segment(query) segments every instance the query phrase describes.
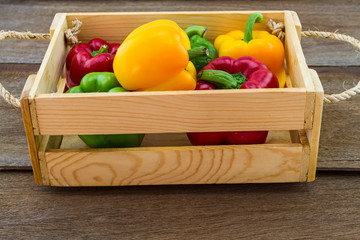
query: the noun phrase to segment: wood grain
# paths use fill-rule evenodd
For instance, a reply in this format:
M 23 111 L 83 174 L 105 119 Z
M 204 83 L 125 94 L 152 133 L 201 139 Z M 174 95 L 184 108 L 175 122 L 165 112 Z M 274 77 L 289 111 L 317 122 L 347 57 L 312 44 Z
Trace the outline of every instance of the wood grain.
M 296 182 L 300 180 L 300 165 L 302 157 L 302 146 L 298 144 L 291 144 L 277 145 L 232 146 L 198 146 L 176 147 L 159 147 L 100 150 L 93 149 L 83 150 L 48 150 L 45 154 L 51 186 L 109 186 L 132 185 L 153 185 L 176 184 L 230 183 L 279 182 Z
M 320 135 L 323 107 L 323 103 L 324 91 L 319 78 L 315 70 L 311 69 L 310 72 L 312 82 L 314 86 L 315 100 L 314 99 L 312 114 L 313 118 L 312 125 L 312 129 L 306 131 L 306 133 L 309 143 L 310 150 L 308 176 L 308 181 L 314 181 L 315 179 L 316 170 L 318 154 Z
M 170 186 L 150 186 L 79 188 L 60 188 L 35 186 L 31 172 L 4 172 L 0 173 L 0 187 L 1 191 L 0 204 L 0 239 L 7 239 L 80 239 L 117 238 L 126 239 L 211 239 L 278 239 L 282 240 L 295 239 L 357 239 L 360 233 L 359 227 L 360 222 L 359 173 L 353 172 L 319 172 L 316 181 L 311 183 L 198 185 Z
M 129 12 L 138 11 L 142 12 L 157 11 L 187 11 L 191 10 L 202 11 L 209 11 L 260 10 L 280 10 L 287 9 L 297 12 L 304 30 L 320 30 L 333 32 L 338 29 L 340 33 L 348 34 L 360 39 L 360 30 L 356 23 L 360 21 L 358 13 L 360 9 L 359 5 L 357 1 L 346 1 L 345 5 L 343 1 L 338 0 L 332 1 L 325 0 L 313 1 L 309 0 L 280 2 L 276 1 L 236 1 L 232 0 L 214 1 L 199 0 L 189 3 L 180 0 L 154 1 L 141 0 L 135 1 L 121 1 L 120 5 L 117 0 L 108 0 L 106 4 L 99 2 L 89 0 L 85 1 L 76 0 L 72 1 L 66 1 L 66 5 L 62 1 L 50 0 L 45 2 L 32 0 L 28 1 L 14 0 L 12 1 L 0 1 L 1 29 L 8 30 L 43 32 L 49 32 L 50 25 L 56 13 L 63 12 L 83 12 Z M 352 46 L 327 39 L 313 39 L 303 38 L 302 43 L 307 61 L 308 65 L 335 66 L 342 66 L 346 65 L 359 66 L 358 55 Z M 49 43 L 48 41 L 33 41 L 7 40 L 1 42 L 0 57 L 0 63 L 41 63 L 47 47 Z M 13 16 L 17 16 L 15 21 Z
M 267 91 L 279 93 L 274 90 L 245 91 L 240 96 L 240 91 L 215 91 L 203 93 L 157 93 L 129 94 L 103 95 L 97 94 L 65 96 L 57 95 L 37 96 L 35 103 L 36 119 L 33 123 L 36 134 L 49 135 L 140 133 L 183 132 L 206 131 L 259 130 L 293 130 L 303 128 L 304 116 L 306 123 L 310 122 L 311 114 L 304 114 L 305 91 L 299 88 L 297 93 L 290 96 L 286 94 L 296 89 L 286 89 L 277 95 L 271 94 Z M 93 38 L 95 34 L 100 37 L 115 41 L 124 39 L 131 30 L 144 23 L 161 18 L 170 18 L 182 26 L 194 24 L 204 25 L 207 21 L 213 35 L 209 34 L 209 40 L 220 33 L 225 33 L 235 26 L 244 25 L 251 12 L 178 12 L 158 13 L 74 13 L 65 15 L 69 25 L 76 17 L 83 22 L 80 38 L 87 41 L 86 37 Z M 306 62 L 292 59 L 300 59 L 301 51 L 294 21 L 284 21 L 288 28 L 287 38 L 289 43 L 297 43 L 296 48 L 291 44 L 286 46 L 293 49 L 288 56 L 291 77 L 298 79 L 296 87 L 307 87 L 306 80 L 308 72 Z M 47 73 L 53 69 L 53 64 L 47 61 L 63 61 L 61 54 L 64 50 L 64 46 L 58 46 L 52 41 L 41 68 L 31 96 L 37 95 L 41 93 L 51 93 L 49 86 L 53 86 L 58 79 L 57 70 L 54 77 L 49 77 Z M 267 21 L 271 18 L 283 21 L 284 12 L 263 12 Z M 62 18 L 57 15 L 55 22 L 59 22 L 58 31 L 54 33 L 53 41 L 65 27 Z M 286 11 L 285 16 L 292 19 L 294 14 Z M 267 29 L 265 24 L 258 24 L 259 28 Z M 49 56 L 58 52 L 57 59 Z M 263 119 L 260 123 L 253 119 Z M 303 94 L 302 99 L 297 94 Z M 115 113 L 114 109 L 121 109 Z M 133 116 L 143 116 L 138 118 Z
M 296 27 L 294 19 L 297 19 L 292 12 L 285 12 L 284 17 L 284 23 L 286 28 L 285 39 L 285 53 L 286 63 L 290 78 L 293 87 L 297 88 L 301 87 L 306 88 L 307 92 L 306 97 L 305 110 L 304 114 L 305 118 L 305 129 L 313 129 L 314 107 L 315 99 L 316 97 L 314 91 L 315 90 L 309 70 L 304 56 L 302 50 L 299 39 L 298 30 Z
M 76 19 L 79 19 L 83 23 L 81 32 L 79 34 L 79 39 L 82 41 L 87 42 L 94 38 L 98 37 L 106 39 L 112 42 L 122 42 L 131 31 L 144 24 L 159 19 L 168 19 L 176 22 L 181 28 L 185 29 L 190 26 L 195 25 L 205 26 L 208 30 L 206 36 L 212 43 L 218 35 L 225 34 L 237 27 L 240 29 L 245 29 L 247 18 L 255 11 L 245 11 L 241 13 L 234 11 L 205 11 L 179 12 L 170 11 L 168 12 L 132 12 L 126 13 L 122 12 L 114 13 L 68 13 L 67 16 L 68 25 L 71 26 L 71 22 Z M 254 29 L 259 30 L 267 30 L 266 22 L 273 18 L 276 22 L 283 21 L 283 11 L 262 11 L 264 18 L 264 23 L 254 25 Z
M 243 90 L 224 90 L 190 91 L 141 92 L 121 93 L 54 94 L 40 95 L 35 100 L 36 110 L 40 134 L 45 135 L 104 134 L 131 133 L 195 132 L 208 131 L 265 130 L 277 130 L 302 129 L 304 120 L 305 93 L 304 89 L 245 89 Z
M 48 48 L 38 72 L 32 88 L 29 94 L 29 98 L 30 102 L 38 95 L 44 93 L 55 92 L 57 88 L 58 81 L 63 72 L 63 68 L 65 63 L 66 52 L 67 50 L 65 42 L 65 37 L 64 33 L 67 28 L 66 17 L 64 13 L 62 16 L 56 19 L 58 24 L 54 32 Z M 33 124 L 35 128 L 37 124 Z
M 318 169 L 322 170 L 331 169 L 337 169 L 360 170 L 360 165 L 359 157 L 360 151 L 358 145 L 360 133 L 360 127 L 359 104 L 360 98 L 356 97 L 354 99 L 336 104 L 330 105 L 325 103 L 322 121 L 318 160 Z M 8 116 L 2 119 L 0 126 L 4 133 L 0 135 L 0 169 L 23 168 L 31 169 L 31 164 L 27 146 L 26 137 L 21 116 L 21 111 L 6 104 L 0 98 L 0 116 Z M 318 73 L 326 93 L 330 93 L 343 91 L 343 83 L 345 88 L 350 88 L 358 81 L 360 74 L 359 68 L 355 67 L 316 67 L 315 69 Z M 0 81 L 16 96 L 20 96 L 23 87 L 28 75 L 36 73 L 40 65 L 8 64 L 0 64 Z M 351 135 L 348 131 L 352 131 Z
M 360 140 L 360 97 L 357 96 L 348 101 L 341 102 L 337 104 L 324 104 L 319 147 L 318 168 L 323 169 L 335 169 L 360 170 L 360 150 L 359 146 Z M 341 92 L 354 86 L 359 81 L 360 71 L 360 67 L 346 67 L 342 68 L 336 67 L 332 68 L 322 67 L 317 67 L 316 69 L 323 85 L 325 93 L 329 94 Z
M 286 64 L 288 68 L 289 74 L 293 87 L 298 88 L 305 88 L 309 91 L 312 91 L 314 88 L 312 82 L 311 84 L 311 79 L 304 55 L 303 56 L 302 49 L 300 43 L 294 20 L 293 14 L 290 12 L 286 12 L 284 15 L 284 22 L 286 29 L 284 46 L 285 44 L 285 50 Z
M 302 146 L 302 159 L 300 171 L 300 176 L 304 178 L 299 179 L 301 180 L 299 181 L 305 181 L 310 182 L 314 180 L 314 179 L 308 177 L 311 175 L 315 176 L 315 172 L 309 172 L 314 169 L 309 169 L 309 166 L 312 159 L 311 158 L 311 154 L 309 142 L 307 137 L 306 134 L 305 130 L 300 130 L 298 131 L 289 131 L 291 140 L 294 143 L 300 143 Z M 316 158 L 312 160 L 316 161 Z
M 0 239 L 96 239 L 100 238 L 143 239 L 305 239 L 358 239 L 360 232 L 360 201 L 358 188 L 360 181 L 359 172 L 318 172 L 316 181 L 309 184 L 246 184 L 128 187 L 96 188 L 61 188 L 39 187 L 34 184 L 32 172 L 10 171 L 0 171 Z M 56 12 L 81 11 L 159 11 L 208 10 L 291 9 L 298 13 L 304 30 L 315 29 L 345 33 L 360 38 L 359 17 L 359 1 L 310 1 L 235 1 L 231 0 L 213 1 L 145 1 L 77 1 L 35 1 L 5 0 L 0 2 L 0 29 L 21 31 L 48 32 L 50 24 Z M 320 139 L 318 169 L 360 170 L 359 150 L 360 122 L 360 98 L 355 98 L 350 101 L 332 105 L 325 104 Z M 307 63 L 316 67 L 326 93 L 339 92 L 359 81 L 360 72 L 359 65 L 358 53 L 350 46 L 325 39 L 312 39 L 302 38 L 302 45 Z M 0 98 L 0 131 L 0 169 L 30 167 L 30 161 L 20 111 L 7 105 Z M 45 41 L 6 40 L 1 42 L 0 63 L 41 63 L 49 42 Z M 40 66 L 27 64 L 0 64 L 0 82 L 18 97 L 28 75 L 36 72 Z M 327 66 L 348 66 L 344 67 L 331 67 Z
M 50 182 L 43 184 L 57 186 L 103 186 L 136 185 L 183 184 L 257 182 L 300 181 L 306 181 L 308 168 L 302 166 L 309 162 L 309 157 L 305 158 L 303 154 L 310 154 L 301 144 L 291 144 L 289 131 L 270 131 L 265 145 L 249 146 L 223 146 L 193 147 L 188 140 L 186 134 L 147 134 L 140 148 L 120 149 L 90 149 L 76 136 L 64 136 L 59 150 L 57 145 L 47 147 L 48 151 L 39 150 L 39 156 L 49 168 L 44 171 L 49 173 Z M 302 143 L 308 149 L 308 144 Z
M 22 117 L 23 117 L 24 127 L 26 134 L 31 162 L 32 168 L 34 175 L 35 183 L 42 185 L 43 183 L 38 154 L 38 145 L 40 140 L 39 137 L 34 135 L 30 109 L 28 96 L 37 75 L 34 74 L 29 76 L 25 84 L 20 98 Z
M 21 113 L 21 110 L 8 104 L 1 98 L 0 101 L 0 132 L 1 130 L 0 139 L 0 168 L 25 167 L 31 169 L 31 165 L 25 131 Z M 39 67 L 39 64 L 0 64 L 0 81 L 6 89 L 7 89 L 16 97 L 20 97 L 22 91 L 27 78 L 31 74 L 35 74 Z

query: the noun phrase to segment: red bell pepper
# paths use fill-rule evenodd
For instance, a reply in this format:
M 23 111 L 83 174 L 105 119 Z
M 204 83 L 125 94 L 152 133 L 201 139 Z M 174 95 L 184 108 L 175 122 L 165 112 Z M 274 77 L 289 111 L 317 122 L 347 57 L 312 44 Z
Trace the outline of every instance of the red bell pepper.
M 80 85 L 81 80 L 87 73 L 94 72 L 113 72 L 113 62 L 115 54 L 117 50 L 120 45 L 119 43 L 114 43 L 110 44 L 104 40 L 98 38 L 94 38 L 88 43 L 80 43 L 74 46 L 70 51 L 67 56 L 66 61 L 66 69 L 67 87 L 70 88 Z
M 242 57 L 236 60 L 230 57 L 220 57 L 211 62 L 199 71 L 198 81 L 196 90 L 227 89 L 240 89 L 267 88 L 278 88 L 279 86 L 276 76 L 262 63 L 251 57 Z M 195 132 L 187 134 L 190 141 L 193 145 L 212 145 L 235 144 L 260 144 L 265 143 L 268 133 L 268 131 L 238 131 L 236 132 Z

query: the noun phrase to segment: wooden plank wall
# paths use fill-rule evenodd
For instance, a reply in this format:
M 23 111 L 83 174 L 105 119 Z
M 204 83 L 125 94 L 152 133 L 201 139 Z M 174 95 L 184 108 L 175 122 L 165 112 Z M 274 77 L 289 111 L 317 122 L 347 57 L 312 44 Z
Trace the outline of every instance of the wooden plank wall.
M 226 0 L 213 3 L 206 1 L 195 1 L 190 5 L 182 1 L 124 1 L 120 4 L 110 1 L 106 5 L 89 1 L 74 1 L 68 4 L 64 4 L 60 1 L 49 1 L 45 4 L 33 2 L 11 1 L 11 5 L 5 1 L 0 3 L 1 29 L 22 31 L 29 30 L 36 32 L 48 32 L 55 13 L 60 12 L 67 12 L 70 7 L 72 12 L 107 11 L 182 11 L 194 9 L 202 11 L 217 10 L 254 10 L 258 9 L 271 10 L 286 9 L 296 11 L 303 26 L 303 30 L 314 29 L 329 31 L 339 31 L 360 38 L 360 29 L 357 25 L 359 5 L 356 1 L 349 1 L 345 4 L 341 1 L 289 1 L 282 3 L 271 1 L 243 1 L 239 2 Z M 318 164 L 319 169 L 360 169 L 358 138 L 360 134 L 360 98 L 358 97 L 353 100 L 333 105 L 325 104 L 321 131 Z M 359 79 L 360 72 L 357 52 L 351 46 L 324 39 L 310 39 L 302 38 L 302 45 L 307 63 L 317 71 L 324 87 L 325 93 L 339 92 L 346 88 L 351 88 Z M 20 96 L 20 94 L 28 75 L 36 73 L 47 48 L 48 42 L 38 41 L 5 40 L 1 42 L 0 57 L 0 82 L 16 96 Z M 0 102 L 0 115 L 6 117 L 0 124 L 3 134 L 0 135 L 0 168 L 30 168 L 30 162 L 25 135 L 20 111 Z M 29 18 L 31 12 L 31 22 Z M 13 16 L 17 16 L 15 21 Z

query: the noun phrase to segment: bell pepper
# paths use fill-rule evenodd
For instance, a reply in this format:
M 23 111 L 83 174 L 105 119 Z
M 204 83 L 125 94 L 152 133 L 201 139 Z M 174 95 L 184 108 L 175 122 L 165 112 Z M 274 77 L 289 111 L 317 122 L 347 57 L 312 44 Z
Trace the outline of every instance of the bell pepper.
M 74 46 L 69 52 L 66 59 L 66 71 L 67 87 L 71 88 L 79 85 L 81 80 L 87 73 L 94 72 L 113 72 L 113 68 L 112 66 L 114 57 L 117 50 L 120 45 L 119 43 L 113 43 L 111 44 L 101 39 L 97 38 L 92 40 L 88 43 L 80 43 Z
M 210 62 L 218 57 L 218 54 L 216 49 L 213 44 L 208 41 L 205 37 L 207 30 L 205 27 L 199 26 L 189 26 L 185 31 L 188 36 L 190 40 L 191 46 L 191 48 L 204 47 L 206 47 L 209 51 L 209 55 L 205 57 L 198 57 L 191 60 L 195 67 L 197 72 L 198 72 Z
M 110 72 L 93 72 L 85 75 L 82 79 L 80 85 L 71 88 L 65 93 L 75 93 L 98 92 L 127 92 L 127 90 L 122 87 L 116 79 L 114 74 Z M 96 148 L 108 148 L 131 147 L 136 147 L 140 146 L 144 136 L 144 134 L 114 134 L 110 135 L 78 135 L 89 147 Z
M 158 20 L 142 25 L 129 34 L 123 42 L 116 53 L 113 65 L 115 76 L 123 87 L 128 90 L 145 91 L 187 90 L 194 90 L 196 86 L 196 78 L 194 78 L 194 73 L 189 72 L 185 69 L 194 69 L 188 59 L 200 56 L 206 56 L 209 51 L 205 48 L 201 48 L 191 49 L 190 41 L 184 30 L 181 29 L 175 22 L 168 20 Z
M 226 89 L 240 89 L 267 88 L 278 88 L 278 81 L 275 75 L 262 63 L 251 57 L 243 57 L 236 60 L 230 57 L 221 57 L 214 60 L 201 70 L 198 77 L 199 80 L 196 89 L 197 90 Z M 234 144 L 258 144 L 265 143 L 269 131 L 238 131 L 236 132 L 199 132 L 187 133 L 190 142 L 194 145 L 211 145 Z
M 215 40 L 214 45 L 218 51 L 219 56 L 228 56 L 237 59 L 244 56 L 251 56 L 265 64 L 278 78 L 280 87 L 285 87 L 286 75 L 284 65 L 284 47 L 281 41 L 275 36 L 266 31 L 253 31 L 254 22 L 262 22 L 264 18 L 261 13 L 254 13 L 249 17 L 246 25 L 245 32 L 239 30 L 235 30 L 223 35 L 219 35 Z

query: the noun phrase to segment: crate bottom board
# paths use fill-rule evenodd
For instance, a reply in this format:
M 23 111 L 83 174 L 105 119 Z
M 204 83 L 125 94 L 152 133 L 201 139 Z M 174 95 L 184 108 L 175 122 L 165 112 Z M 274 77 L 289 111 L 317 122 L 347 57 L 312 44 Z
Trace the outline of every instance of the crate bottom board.
M 61 146 L 66 148 L 49 149 L 44 152 L 43 158 L 46 163 L 46 169 L 48 178 L 45 184 L 55 186 L 109 186 L 142 185 L 199 184 L 248 183 L 281 182 L 293 182 L 306 181 L 306 175 L 303 170 L 304 160 L 304 146 L 299 143 L 292 143 L 288 130 L 270 133 L 267 144 L 251 145 L 201 146 L 143 146 L 138 148 L 108 149 L 75 148 L 74 137 L 64 136 Z M 157 143 L 154 139 L 161 139 L 156 134 L 143 141 L 153 144 Z M 183 134 L 175 134 L 179 142 L 185 139 Z M 156 140 L 160 143 L 165 144 L 166 140 Z M 72 140 L 71 149 L 66 143 Z M 78 144 L 83 144 L 77 140 Z

